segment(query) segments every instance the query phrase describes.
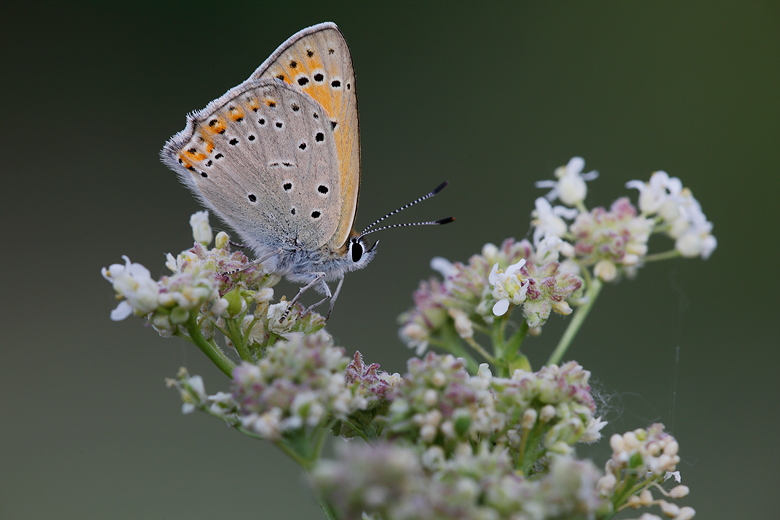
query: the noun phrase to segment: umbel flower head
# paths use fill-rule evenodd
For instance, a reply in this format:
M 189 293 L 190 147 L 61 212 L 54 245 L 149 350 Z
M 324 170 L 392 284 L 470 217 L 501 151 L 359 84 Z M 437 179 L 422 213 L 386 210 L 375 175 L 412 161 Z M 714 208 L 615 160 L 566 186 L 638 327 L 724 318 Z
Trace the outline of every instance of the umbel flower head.
M 625 197 L 619 198 L 607 209 L 600 207 L 590 210 L 585 206 L 586 182 L 597 178 L 597 172 L 583 174 L 584 160 L 576 157 L 555 172 L 556 181 L 539 181 L 536 186 L 552 189 L 546 196 L 536 199 L 533 215 L 533 242 L 506 239 L 500 247 L 488 243 L 465 264 L 434 257 L 430 266 L 444 277 L 442 281 L 434 278 L 422 282 L 414 295 L 414 307 L 399 317 L 401 339 L 420 355 L 432 344 L 456 353 L 463 347 L 456 345 L 457 337 L 474 349 L 480 350 L 474 334 L 481 332 L 493 336 L 509 319 L 513 308 L 521 309 L 523 317 L 518 333 L 538 335 L 553 311 L 566 317 L 578 306 L 589 306 L 601 287 L 600 281 L 612 282 L 620 280 L 622 276 L 634 276 L 646 262 L 676 256 L 709 256 L 715 248 L 716 240 L 710 233 L 712 226 L 706 219 L 698 202 L 679 180 L 657 171 L 648 183 L 633 180 L 626 185 L 640 190 L 639 210 Z M 660 231 L 675 239 L 675 251 L 648 255 L 648 237 Z M 523 340 L 519 338 L 509 341 L 513 348 Z M 559 198 L 566 206 L 550 204 Z
M 625 187 L 638 189 L 640 193 L 639 200 L 639 207 L 643 215 L 654 216 L 663 224 L 662 228 L 668 236 L 675 240 L 675 248 L 683 257 L 694 257 L 699 256 L 703 259 L 707 259 L 717 247 L 717 240 L 711 233 L 713 227 L 704 214 L 699 203 L 694 197 L 690 189 L 683 187 L 682 182 L 677 177 L 670 177 L 665 171 L 656 171 L 651 177 L 649 182 L 634 180 L 628 182 Z
M 595 274 L 608 282 L 616 278 L 618 266 L 631 273 L 647 252 L 647 242 L 653 228 L 653 220 L 637 216 L 636 210 L 627 198 L 620 198 L 613 203 L 609 211 L 600 207 L 588 212 L 583 212 L 577 215 L 570 229 L 575 239 L 575 255 L 584 266 L 595 266 Z
M 561 367 L 553 365 L 534 373 L 517 369 L 511 378 L 496 378 L 486 371 L 471 377 L 465 369 L 465 362 L 450 355 L 439 356 L 429 352 L 423 359 L 413 358 L 408 361 L 408 372 L 395 386 L 388 414 L 387 433 L 397 439 L 402 438 L 417 446 L 438 447 L 443 455 L 451 454 L 461 443 L 489 441 L 492 446 L 504 447 L 515 457 L 521 458 L 528 449 L 536 455 L 527 463 L 532 464 L 548 450 L 563 454 L 571 453 L 570 447 L 578 442 L 592 442 L 600 438 L 599 431 L 606 423 L 594 417 L 595 407 L 588 384 L 589 373 L 573 361 Z
M 337 461 L 326 461 L 318 466 L 312 476 L 315 487 L 332 501 L 346 520 L 365 518 L 367 513 L 370 518 L 436 520 L 482 520 L 519 518 L 552 518 L 585 519 L 610 512 L 610 503 L 598 495 L 595 484 L 599 477 L 598 469 L 589 461 L 579 461 L 569 457 L 556 457 L 550 461 L 549 472 L 532 480 L 517 473 L 506 451 L 490 449 L 487 443 L 480 443 L 475 450 L 469 444 L 462 444 L 450 459 L 437 458 L 426 453 L 420 456 L 418 448 L 391 443 L 381 443 L 376 445 L 348 446 L 340 448 Z
M 500 247 L 487 243 L 479 255 L 472 256 L 467 265 L 458 262 L 452 263 L 438 257 L 431 263 L 446 277 L 443 282 L 433 279 L 422 283 L 414 295 L 416 306 L 398 318 L 402 325 L 400 335 L 409 347 L 416 348 L 419 354 L 425 351 L 430 340 L 436 340 L 450 328 L 463 338 L 472 336 L 475 325 L 483 329 L 492 325 L 495 316 L 504 316 L 512 305 L 520 307 L 530 327 L 541 327 L 553 311 L 566 315 L 572 312 L 567 301 L 582 285 L 582 279 L 573 273 L 562 269 L 559 262 L 551 261 L 541 265 L 530 263 L 538 251 L 526 240 L 517 242 L 513 239 L 506 239 Z
M 264 438 L 275 440 L 287 431 L 316 428 L 334 417 L 344 418 L 357 410 L 366 408 L 368 404 L 363 385 L 346 385 L 345 370 L 349 362 L 344 349 L 333 346 L 332 338 L 323 331 L 308 335 L 296 333 L 266 349 L 264 357 L 256 364 L 244 362 L 234 369 L 232 394 L 238 408 L 242 425 Z
M 280 281 L 280 276 L 266 273 L 261 264 L 251 262 L 241 251 L 231 251 L 229 237 L 224 231 L 217 234 L 214 248 L 207 247 L 212 235 L 208 220 L 208 212 L 202 211 L 193 215 L 190 221 L 196 241 L 192 248 L 177 255 L 167 254 L 165 264 L 172 274 L 162 276 L 159 281 L 152 280 L 148 269 L 124 256 L 125 264 L 115 264 L 102 270 L 103 277 L 112 283 L 120 303 L 111 314 L 113 320 L 122 320 L 132 314 L 145 318 L 160 335 L 167 337 L 177 334 L 189 335 L 184 325 L 194 314 L 206 340 L 213 337 L 215 327 L 225 330 L 227 320 L 240 317 L 244 337 L 238 342 L 264 346 L 273 335 L 283 335 L 290 332 L 315 330 L 324 326 L 324 319 L 314 312 L 299 318 L 300 312 L 290 314 L 282 323 L 278 320 L 290 305 L 284 300 L 272 305 L 273 287 Z M 229 333 L 228 344 L 235 348 L 235 343 Z
M 230 249 L 229 236 L 219 232 L 213 246 L 207 211 L 191 217 L 195 245 L 187 251 L 166 257 L 169 274 L 154 281 L 146 268 L 127 259 L 102 271 L 121 301 L 111 317 L 142 316 L 163 336 L 177 335 L 195 344 L 231 379 L 229 390 L 208 395 L 203 379 L 182 369 L 177 379 L 168 382 L 181 392 L 183 413 L 199 410 L 221 419 L 243 434 L 272 442 L 310 472 L 329 517 L 383 519 L 608 519 L 624 508 L 657 507 L 669 518 L 689 520 L 696 511 L 673 503 L 690 491 L 680 483 L 678 442 L 659 424 L 610 437 L 612 456 L 600 472 L 591 462 L 577 459 L 576 445 L 598 441 L 605 426 L 589 388 L 590 373 L 574 361 L 560 361 L 604 284 L 635 273 L 645 262 L 678 256 L 709 256 L 717 245 L 698 202 L 679 180 L 657 171 L 648 183 L 630 182 L 640 193 L 638 209 L 624 196 L 607 208 L 586 208 L 587 182 L 597 174 L 582 174 L 584 160 L 575 158 L 555 172 L 557 180 L 539 183 L 552 191 L 536 200 L 531 241 L 507 239 L 499 246 L 487 244 L 465 264 L 434 257 L 430 265 L 443 276 L 422 283 L 414 295 L 415 307 L 401 317 L 401 337 L 421 355 L 431 345 L 448 352 L 410 359 L 405 375 L 386 373 L 357 352 L 348 356 L 323 329 L 324 318 L 273 296 L 279 277 L 266 273 L 261 265 Z M 520 349 L 526 336 L 538 334 L 553 312 L 568 318 L 568 329 L 544 366 L 535 371 Z M 355 440 L 337 451 L 337 460 L 318 463 L 328 433 Z M 648 237 L 663 232 L 675 241 L 675 249 L 664 253 L 648 254 Z M 489 346 L 478 343 L 487 336 Z

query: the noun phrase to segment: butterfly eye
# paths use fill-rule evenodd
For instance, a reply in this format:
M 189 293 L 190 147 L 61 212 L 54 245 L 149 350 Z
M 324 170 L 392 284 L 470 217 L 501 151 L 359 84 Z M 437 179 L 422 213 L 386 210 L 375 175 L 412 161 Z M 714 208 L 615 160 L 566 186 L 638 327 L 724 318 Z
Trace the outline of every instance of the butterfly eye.
M 356 240 L 352 242 L 351 253 L 352 259 L 354 263 L 359 262 L 363 255 L 363 248 L 359 241 Z

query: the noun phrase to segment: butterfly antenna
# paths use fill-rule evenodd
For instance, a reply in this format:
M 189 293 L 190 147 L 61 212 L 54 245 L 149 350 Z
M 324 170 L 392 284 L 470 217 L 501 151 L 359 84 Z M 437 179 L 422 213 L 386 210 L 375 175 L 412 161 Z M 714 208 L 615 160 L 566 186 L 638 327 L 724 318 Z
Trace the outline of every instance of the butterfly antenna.
M 387 226 L 377 229 L 370 229 L 389 217 L 394 215 L 406 209 L 430 198 L 436 195 L 449 185 L 449 181 L 445 181 L 433 190 L 425 195 L 389 213 L 380 218 L 367 227 L 361 232 L 360 236 L 363 236 L 381 229 L 388 229 L 394 227 L 400 227 L 412 225 L 435 225 L 444 224 L 452 221 L 455 218 L 443 219 L 439 221 L 422 222 L 418 223 L 402 224 Z
M 359 238 L 361 238 L 371 233 L 387 229 L 402 227 L 414 226 L 437 225 L 441 225 L 449 223 L 454 221 L 456 219 L 453 217 L 449 217 L 434 221 L 419 222 L 407 223 L 401 223 L 389 225 L 362 232 Z

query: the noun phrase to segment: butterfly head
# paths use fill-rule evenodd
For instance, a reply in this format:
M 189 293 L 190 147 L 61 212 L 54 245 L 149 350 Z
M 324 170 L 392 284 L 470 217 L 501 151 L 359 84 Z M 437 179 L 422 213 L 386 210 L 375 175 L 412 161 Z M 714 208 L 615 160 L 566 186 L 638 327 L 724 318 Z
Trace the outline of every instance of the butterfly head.
M 366 240 L 364 236 L 353 231 L 352 236 L 348 242 L 348 247 L 346 257 L 351 264 L 349 270 L 355 270 L 364 268 L 375 256 L 377 249 L 378 241 L 371 244 Z

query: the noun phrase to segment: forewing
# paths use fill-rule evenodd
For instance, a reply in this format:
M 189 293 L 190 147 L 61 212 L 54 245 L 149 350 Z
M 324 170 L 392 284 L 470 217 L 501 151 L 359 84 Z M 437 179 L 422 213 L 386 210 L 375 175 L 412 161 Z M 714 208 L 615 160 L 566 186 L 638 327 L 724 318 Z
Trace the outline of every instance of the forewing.
M 187 127 L 167 143 L 161 154 L 164 162 L 177 172 L 199 199 L 239 233 L 244 241 L 259 253 L 290 247 L 313 251 L 328 242 L 338 232 L 341 215 L 338 210 L 343 204 L 339 197 L 341 178 L 337 168 L 338 152 L 330 116 L 323 107 L 299 89 L 276 79 L 250 80 L 209 104 L 205 109 L 188 117 Z
M 357 207 L 360 178 L 360 153 L 358 113 L 354 71 L 350 51 L 343 36 L 335 24 L 323 23 L 305 29 L 294 35 L 278 48 L 253 74 L 249 79 L 275 78 L 296 86 L 319 103 L 323 107 L 332 126 L 337 158 L 339 194 L 341 199 L 338 207 L 339 223 L 333 235 L 327 239 L 332 250 L 341 247 L 346 241 L 353 226 Z

